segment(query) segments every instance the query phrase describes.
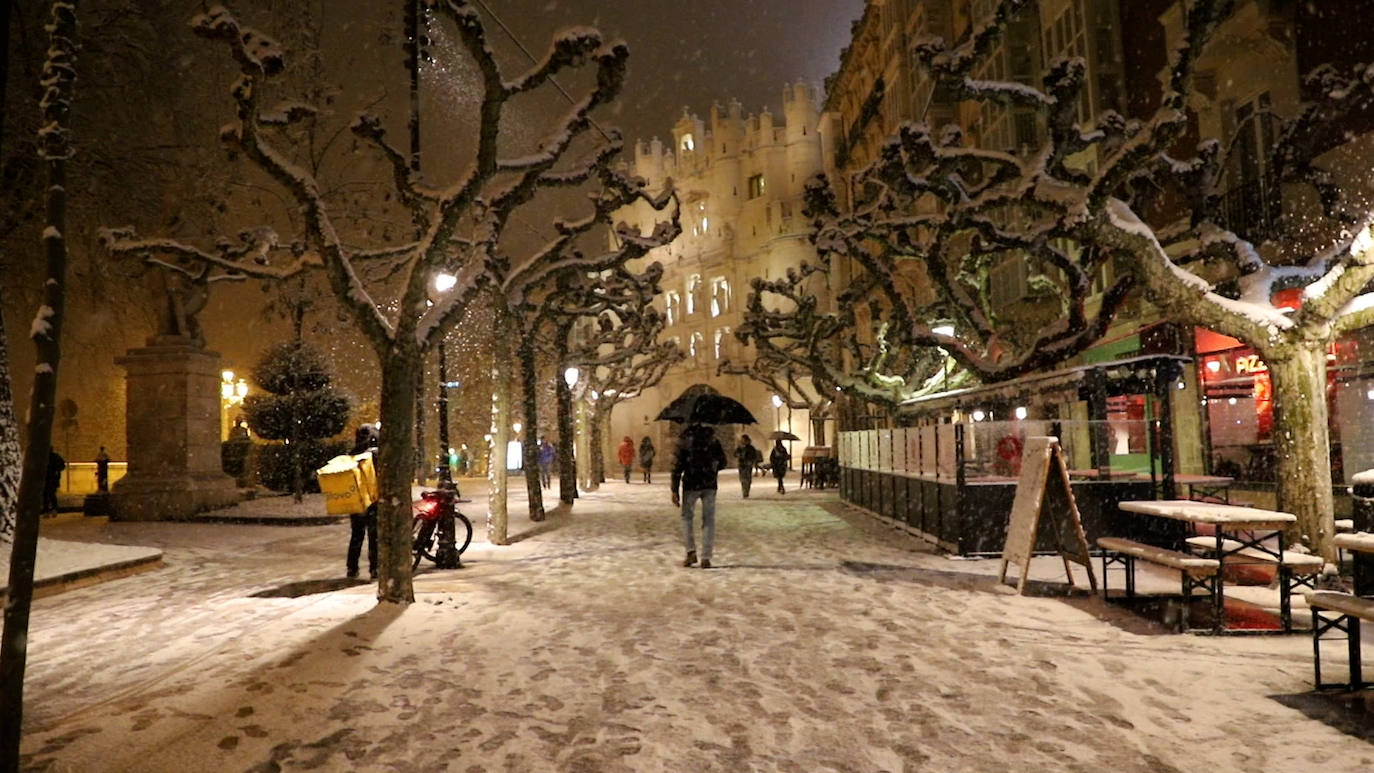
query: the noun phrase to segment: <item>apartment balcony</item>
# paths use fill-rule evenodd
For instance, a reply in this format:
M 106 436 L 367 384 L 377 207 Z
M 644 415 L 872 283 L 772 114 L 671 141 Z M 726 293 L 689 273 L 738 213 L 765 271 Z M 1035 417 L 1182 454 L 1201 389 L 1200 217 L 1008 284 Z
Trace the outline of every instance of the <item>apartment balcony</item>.
M 1282 207 L 1281 193 L 1277 182 L 1271 179 L 1265 179 L 1234 187 L 1223 194 L 1220 213 L 1222 225 L 1242 238 L 1252 242 L 1261 242 L 1276 235 L 1281 227 Z

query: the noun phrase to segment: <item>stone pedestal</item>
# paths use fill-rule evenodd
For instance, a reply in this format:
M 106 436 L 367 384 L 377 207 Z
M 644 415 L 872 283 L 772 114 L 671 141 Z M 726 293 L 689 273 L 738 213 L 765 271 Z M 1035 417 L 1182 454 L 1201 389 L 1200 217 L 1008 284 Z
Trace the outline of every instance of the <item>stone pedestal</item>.
M 232 505 L 239 499 L 235 481 L 221 471 L 220 455 L 220 362 L 218 353 L 207 351 L 178 336 L 161 336 L 149 339 L 147 347 L 131 350 L 115 361 L 126 369 L 126 426 L 128 473 L 113 485 L 109 502 L 114 520 L 166 520 L 189 516 L 199 511 Z

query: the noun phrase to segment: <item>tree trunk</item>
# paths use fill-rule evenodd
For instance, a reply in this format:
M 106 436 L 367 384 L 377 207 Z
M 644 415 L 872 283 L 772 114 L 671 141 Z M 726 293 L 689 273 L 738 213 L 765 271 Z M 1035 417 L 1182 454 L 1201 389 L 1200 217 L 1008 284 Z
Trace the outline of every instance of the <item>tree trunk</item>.
M 1325 343 L 1309 341 L 1285 348 L 1281 353 L 1261 352 L 1268 366 L 1273 390 L 1273 441 L 1277 470 L 1277 510 L 1297 514 L 1296 536 L 1330 563 L 1337 559 L 1333 543 L 1334 521 L 1330 460 Z
M 381 433 L 377 469 L 379 491 L 378 522 L 379 602 L 408 603 L 414 600 L 412 577 L 412 453 L 416 379 L 415 375 L 420 366 L 418 352 L 404 352 L 393 349 L 382 363 L 382 380 L 380 402 Z
M 492 438 L 489 454 L 489 500 L 487 529 L 489 542 L 494 545 L 503 545 L 508 543 L 507 473 L 506 452 L 511 423 L 510 408 L 511 381 L 509 364 L 512 357 L 510 342 L 511 323 L 502 301 L 498 300 L 492 370 L 493 393 L 491 434 Z
M 47 170 L 46 223 L 42 239 L 47 269 L 43 292 L 44 300 L 30 329 L 37 351 L 35 375 L 29 401 L 27 443 L 22 467 L 14 542 L 12 547 L 3 633 L 0 637 L 0 771 L 18 771 L 23 707 L 23 692 L 41 502 L 54 421 L 61 333 L 64 312 L 67 245 L 65 240 L 67 207 L 65 165 L 69 155 L 68 126 L 75 69 L 76 0 L 63 5 L 53 4 L 48 58 L 44 68 L 43 125 L 39 149 Z
M 590 448 L 589 453 L 590 458 L 589 481 L 589 490 L 595 490 L 599 485 L 606 480 L 604 470 L 605 464 L 603 444 L 603 426 L 601 418 L 601 412 L 593 403 L 588 409 L 588 417 L 587 422 Z
M 819 419 L 811 418 L 813 440 L 817 446 L 827 446 L 825 434 L 825 421 L 823 418 Z
M 23 454 L 20 444 L 19 424 L 14 412 L 9 369 L 8 349 L 3 316 L 0 312 L 0 550 L 8 550 L 13 541 L 16 506 L 18 501 L 21 469 Z
M 557 412 L 559 481 L 560 501 L 571 505 L 577 497 L 576 470 L 573 450 L 575 433 L 571 389 L 561 373 L 555 375 Z
M 413 466 L 415 483 L 422 486 L 426 484 L 428 471 L 427 455 L 425 447 L 425 406 L 424 402 L 425 388 L 423 381 L 424 368 L 422 358 L 419 367 L 415 370 L 413 390 L 414 402 L 412 414 L 414 424 L 413 455 L 411 462 Z
M 537 358 L 532 334 L 523 330 L 518 345 L 518 352 L 521 374 L 525 432 L 522 450 L 522 457 L 528 496 L 528 508 L 530 520 L 537 522 L 545 520 L 545 512 L 543 504 L 541 475 L 538 463 L 539 450 L 537 440 L 539 434 L 537 400 Z

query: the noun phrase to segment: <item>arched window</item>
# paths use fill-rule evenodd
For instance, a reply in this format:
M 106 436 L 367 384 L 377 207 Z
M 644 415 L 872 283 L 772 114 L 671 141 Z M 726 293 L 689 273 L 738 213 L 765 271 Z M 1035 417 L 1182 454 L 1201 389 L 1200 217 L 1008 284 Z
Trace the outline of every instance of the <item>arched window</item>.
M 681 137 L 680 146 L 681 150 L 690 152 L 694 150 L 694 139 L 692 133 L 686 133 Z
M 729 281 L 724 277 L 716 277 L 711 280 L 711 296 L 710 317 L 717 317 L 730 311 L 731 302 Z
M 690 338 L 689 347 L 689 355 L 695 362 L 699 359 L 702 353 L 704 346 L 704 336 L 699 332 L 693 332 Z
M 675 291 L 669 291 L 665 293 L 665 321 L 667 325 L 674 325 L 678 320 L 680 315 L 681 301 L 679 293 Z
M 696 312 L 699 302 L 699 295 L 702 282 L 699 274 L 694 274 L 689 277 L 687 281 L 686 313 L 689 315 Z
M 722 359 L 726 353 L 726 349 L 731 331 L 730 327 L 723 327 L 716 330 L 714 336 L 714 353 L 717 360 Z

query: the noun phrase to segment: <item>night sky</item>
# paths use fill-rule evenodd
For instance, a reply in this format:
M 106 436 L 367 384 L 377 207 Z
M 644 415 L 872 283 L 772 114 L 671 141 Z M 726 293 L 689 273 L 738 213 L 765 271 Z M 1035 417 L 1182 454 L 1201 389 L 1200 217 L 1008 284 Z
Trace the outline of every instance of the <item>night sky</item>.
M 864 0 L 552 0 L 483 0 L 477 5 L 495 13 L 536 56 L 545 52 L 551 33 L 571 25 L 591 25 L 630 44 L 630 77 L 619 104 L 607 118 L 622 129 L 628 141 L 655 136 L 666 138 L 684 106 L 705 119 L 712 101 L 740 100 L 747 115 L 767 106 L 779 115 L 783 84 L 803 79 L 817 85 L 838 68 L 840 50 L 849 43 L 851 23 L 862 14 Z M 494 37 L 504 35 L 494 24 L 489 33 Z

